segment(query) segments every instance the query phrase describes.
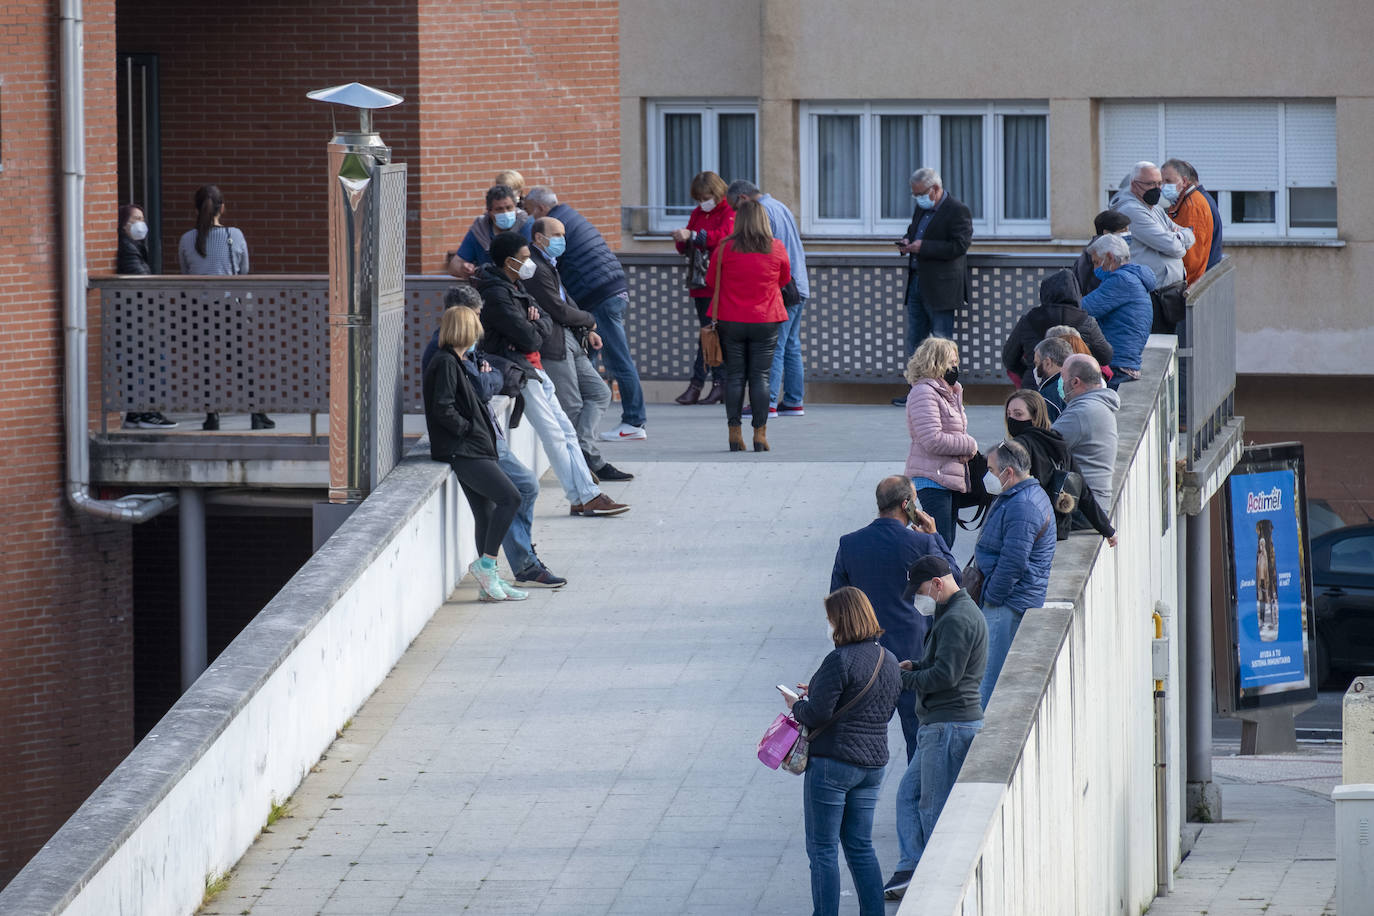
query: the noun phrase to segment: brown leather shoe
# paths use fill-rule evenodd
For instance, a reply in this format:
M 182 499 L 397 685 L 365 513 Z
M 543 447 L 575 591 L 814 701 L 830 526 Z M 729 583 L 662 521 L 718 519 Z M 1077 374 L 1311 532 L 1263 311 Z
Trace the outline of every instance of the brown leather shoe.
M 570 516 L 577 516 L 582 514 L 583 504 L 572 504 L 570 507 Z
M 745 451 L 745 445 L 743 440 L 741 427 L 737 426 L 728 426 L 729 434 L 729 448 L 731 452 L 740 451 Z
M 769 451 L 770 449 L 766 436 L 766 432 L 765 427 L 756 427 L 753 431 L 753 448 L 755 452 Z
M 697 403 L 703 405 L 714 405 L 723 402 L 725 384 L 713 382 L 711 388 L 705 396 L 700 399 Z
M 616 503 L 603 493 L 579 507 L 581 516 L 599 517 L 619 515 L 629 511 L 631 507 L 628 505 Z
M 686 390 L 675 399 L 676 403 L 685 406 L 696 404 L 700 400 L 701 390 L 701 385 L 694 382 L 690 382 Z

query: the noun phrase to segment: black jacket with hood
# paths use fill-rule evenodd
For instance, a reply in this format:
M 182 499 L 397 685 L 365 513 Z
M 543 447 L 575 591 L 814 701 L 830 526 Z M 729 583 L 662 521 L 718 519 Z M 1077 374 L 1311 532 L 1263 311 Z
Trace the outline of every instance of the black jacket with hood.
M 1071 271 L 1062 269 L 1046 277 L 1039 286 L 1040 305 L 1031 309 L 1017 321 L 1003 349 L 1002 360 L 1007 371 L 1025 377 L 1034 365 L 1034 350 L 1049 328 L 1058 325 L 1067 325 L 1077 329 L 1096 360 L 1103 366 L 1109 365 L 1113 357 L 1113 348 L 1107 341 L 1095 319 L 1082 309 L 1078 284 Z
M 1057 430 L 1032 427 L 1014 438 L 1027 449 L 1031 458 L 1031 474 L 1052 498 L 1051 488 L 1053 475 L 1058 468 L 1078 472 L 1075 466 L 1066 441 Z M 1085 485 L 1078 502 L 1078 508 L 1091 525 L 1104 537 L 1111 537 L 1116 533 L 1106 513 L 1097 502 L 1091 489 Z M 1066 540 L 1071 530 L 1072 514 L 1064 514 L 1055 509 L 1056 540 Z

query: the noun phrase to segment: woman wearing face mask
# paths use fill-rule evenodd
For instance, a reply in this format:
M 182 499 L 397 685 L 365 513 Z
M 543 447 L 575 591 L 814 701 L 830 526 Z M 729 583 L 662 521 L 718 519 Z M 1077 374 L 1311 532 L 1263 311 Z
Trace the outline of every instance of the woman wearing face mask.
M 119 207 L 118 221 L 117 273 L 125 275 L 148 275 L 152 273 L 147 246 L 148 226 L 141 208 L 133 203 Z M 169 420 L 157 411 L 125 413 L 124 428 L 161 429 L 175 428 L 178 424 Z
M 1113 376 L 1108 385 L 1115 389 L 1123 380 L 1140 378 L 1141 358 L 1155 317 L 1150 292 L 1155 289 L 1156 276 L 1149 266 L 1132 262 L 1128 245 L 1117 236 L 1105 235 L 1093 240 L 1088 249 L 1094 263 L 1094 271 L 1102 285 L 1082 299 L 1082 309 L 1096 319 L 1113 352 L 1111 363 Z
M 718 244 L 734 231 L 735 213 L 726 198 L 727 185 L 719 175 L 712 171 L 703 171 L 694 177 L 690 186 L 690 194 L 697 204 L 690 214 L 686 228 L 676 229 L 672 234 L 678 252 L 689 257 L 694 249 L 712 256 Z M 696 352 L 688 388 L 675 400 L 682 405 L 719 403 L 724 397 L 724 367 L 720 366 L 710 368 L 712 386 L 705 398 L 701 398 L 701 390 L 706 378 L 707 368 L 704 364 L 699 336 L 695 340 Z M 705 286 L 690 290 L 689 295 L 695 307 L 700 327 L 706 327 L 711 321 L 705 314 L 712 298 L 714 271 L 709 260 Z
M 1004 417 L 1008 434 L 1026 449 L 1031 459 L 1030 475 L 1036 479 L 1054 502 L 1054 477 L 1057 470 L 1077 471 L 1067 444 L 1059 432 L 1051 428 L 1046 401 L 1039 393 L 1027 390 L 1014 391 L 1006 400 Z M 1079 512 L 1083 521 L 1079 527 L 1091 526 L 1107 539 L 1109 546 L 1115 547 L 1117 543 L 1116 533 L 1106 514 L 1097 503 L 1090 488 L 1084 486 L 1075 506 L 1054 506 L 1056 522 L 1056 538 L 1064 541 L 1074 526 L 1071 522 Z
M 969 487 L 967 462 L 978 452 L 977 441 L 967 433 L 967 416 L 962 403 L 962 387 L 959 381 L 959 356 L 955 343 L 947 338 L 927 337 L 918 347 L 908 363 L 905 376 L 911 387 L 906 404 L 908 431 L 912 442 L 904 471 L 916 488 L 922 509 L 935 519 L 938 532 L 952 550 L 957 529 L 954 492 L 967 492 Z
M 498 428 L 478 393 L 477 369 L 469 358 L 483 329 L 476 312 L 462 305 L 448 308 L 441 317 L 438 350 L 423 374 L 422 391 L 432 459 L 450 464 L 471 507 L 479 556 L 468 568 L 486 599 L 521 600 L 528 596 L 500 578 L 496 564 L 497 553 L 522 501 L 520 492 L 499 466 L 497 448 Z

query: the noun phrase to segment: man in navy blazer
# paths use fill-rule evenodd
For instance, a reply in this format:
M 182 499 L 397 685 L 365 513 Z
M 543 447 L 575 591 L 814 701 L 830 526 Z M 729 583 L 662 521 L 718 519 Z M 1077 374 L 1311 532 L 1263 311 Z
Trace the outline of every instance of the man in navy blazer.
M 879 642 L 899 659 L 920 658 L 930 619 L 918 611 L 913 601 L 905 598 L 909 568 L 916 559 L 929 554 L 941 556 L 956 570 L 955 577 L 962 584 L 952 553 L 936 531 L 934 520 L 919 509 L 919 502 L 909 477 L 894 476 L 883 479 L 876 488 L 878 517 L 866 527 L 840 537 L 830 584 L 831 592 L 846 585 L 857 587 L 868 596 L 883 632 Z M 909 762 L 915 752 L 918 723 L 915 712 L 916 693 L 903 690 L 897 704 Z

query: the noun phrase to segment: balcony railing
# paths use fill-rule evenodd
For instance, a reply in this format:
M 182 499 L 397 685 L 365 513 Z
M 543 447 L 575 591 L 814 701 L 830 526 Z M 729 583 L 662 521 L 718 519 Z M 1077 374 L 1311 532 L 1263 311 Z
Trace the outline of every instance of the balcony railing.
M 327 277 L 320 275 L 258 275 L 217 277 L 161 276 L 94 278 L 101 300 L 102 405 L 106 411 L 327 413 L 328 407 Z M 808 377 L 819 381 L 898 382 L 903 365 L 905 261 L 887 254 L 814 255 L 809 262 L 812 293 L 801 330 Z M 956 315 L 955 333 L 966 377 L 975 382 L 1001 382 L 1000 349 L 1017 318 L 1037 301 L 1039 280 L 1068 262 L 1061 256 L 995 255 L 970 256 L 974 302 Z M 682 283 L 682 260 L 672 255 L 622 255 L 631 294 L 626 329 L 642 379 L 668 380 L 688 377 L 697 331 L 695 314 Z M 419 377 L 420 356 L 438 321 L 445 289 L 457 281 L 441 276 L 409 276 L 406 282 L 407 303 L 403 403 L 408 412 L 422 411 Z

